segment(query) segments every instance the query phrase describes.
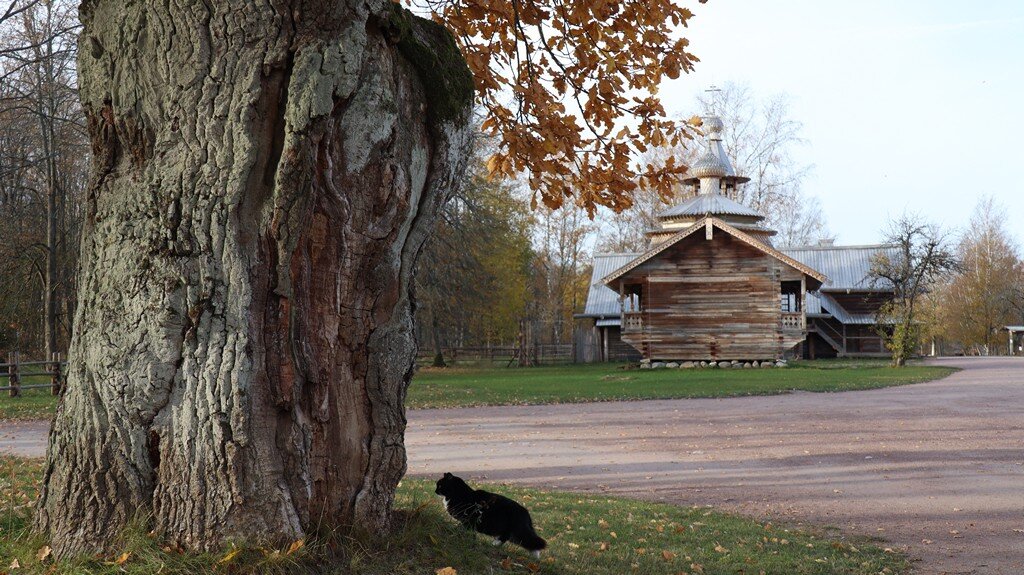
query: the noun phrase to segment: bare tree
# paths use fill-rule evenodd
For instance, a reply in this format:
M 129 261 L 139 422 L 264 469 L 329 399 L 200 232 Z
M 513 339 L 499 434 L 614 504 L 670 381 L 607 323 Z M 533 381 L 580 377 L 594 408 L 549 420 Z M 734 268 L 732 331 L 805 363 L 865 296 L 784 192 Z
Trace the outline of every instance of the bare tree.
M 764 214 L 768 224 L 779 232 L 775 242 L 780 245 L 797 245 L 806 244 L 830 236 L 817 198 L 804 193 L 802 185 L 812 167 L 795 158 L 795 148 L 805 143 L 801 135 L 802 123 L 791 117 L 787 96 L 777 95 L 762 100 L 757 97 L 748 86 L 729 82 L 719 89 L 708 91 L 697 98 L 703 115 L 715 115 L 721 117 L 725 125 L 723 143 L 738 174 L 750 178 L 750 182 L 739 187 L 736 199 Z
M 25 278 L 28 286 L 3 288 L 0 299 L 9 302 L 27 296 L 27 288 L 38 281 L 42 312 L 42 347 L 48 356 L 66 343 L 70 328 L 71 307 L 80 213 L 79 208 L 88 166 L 82 111 L 78 105 L 75 67 L 77 18 L 75 5 L 69 1 L 22 2 L 0 26 L 3 35 L 0 45 L 0 107 L 5 121 L 0 129 L 23 144 L 6 148 L 0 159 L 0 177 L 8 191 L 8 201 L 15 196 L 41 209 L 33 209 L 31 223 L 42 232 L 15 235 L 2 249 L 0 265 Z M 34 300 L 32 305 L 22 305 L 21 318 L 31 320 L 37 317 Z
M 922 297 L 940 281 L 958 268 L 958 260 L 950 247 L 947 234 L 936 226 L 924 221 L 918 216 L 905 215 L 890 224 L 885 241 L 897 247 L 896 254 L 891 256 L 886 252 L 879 252 L 872 261 L 869 276 L 877 287 L 893 288 L 894 295 L 891 301 L 882 306 L 878 314 L 877 322 L 881 327 L 880 332 L 892 354 L 893 366 L 902 367 L 906 361 L 919 347 L 921 325 L 919 304 Z
M 579 311 L 584 303 L 589 275 L 586 262 L 595 227 L 584 210 L 569 205 L 556 210 L 541 208 L 536 215 L 534 238 L 535 319 L 540 321 L 547 333 L 541 335 L 541 341 L 560 343 L 567 341 L 571 331 L 573 314 Z
M 812 167 L 795 160 L 796 148 L 804 143 L 801 133 L 802 125 L 791 117 L 787 97 L 780 95 L 761 100 L 745 85 L 730 83 L 721 88 L 706 92 L 697 98 L 696 107 L 701 115 L 721 116 L 725 124 L 723 144 L 738 174 L 750 178 L 750 183 L 740 186 L 735 199 L 757 210 L 767 217 L 767 225 L 778 232 L 774 243 L 785 246 L 805 245 L 830 236 L 818 198 L 803 191 L 802 184 Z M 675 195 L 665 197 L 652 190 L 642 188 L 632 197 L 632 206 L 620 212 L 603 211 L 601 215 L 601 231 L 597 248 L 602 251 L 641 251 L 647 247 L 645 231 L 657 226 L 656 215 L 665 208 L 688 198 L 691 191 L 680 188 Z M 702 146 L 695 141 L 683 146 L 650 148 L 642 159 L 651 166 L 663 166 L 670 156 L 676 164 L 690 165 L 703 153 Z

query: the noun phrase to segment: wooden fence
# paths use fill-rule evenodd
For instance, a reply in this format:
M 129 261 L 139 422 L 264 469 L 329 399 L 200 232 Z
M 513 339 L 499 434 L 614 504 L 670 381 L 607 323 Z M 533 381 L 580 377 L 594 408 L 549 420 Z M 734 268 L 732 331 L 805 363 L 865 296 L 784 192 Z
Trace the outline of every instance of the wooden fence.
M 23 389 L 50 388 L 52 395 L 59 395 L 63 382 L 63 373 L 67 363 L 62 361 L 60 353 L 54 353 L 49 361 L 21 361 L 19 352 L 9 352 L 6 363 L 0 363 L 0 380 L 7 377 L 7 386 L 0 386 L 0 392 L 5 391 L 9 392 L 10 397 L 18 397 Z M 23 384 L 22 379 L 35 376 L 46 376 L 50 377 L 50 382 L 41 384 Z
M 447 347 L 442 350 L 445 362 L 449 365 L 489 365 L 506 367 L 520 364 L 520 357 L 522 349 L 518 346 L 491 346 L 467 347 Z M 574 358 L 573 344 L 538 344 L 524 348 L 529 357 L 527 363 L 531 365 L 552 365 L 572 363 Z M 434 354 L 433 349 L 421 348 L 416 361 L 422 366 L 428 366 L 433 362 Z

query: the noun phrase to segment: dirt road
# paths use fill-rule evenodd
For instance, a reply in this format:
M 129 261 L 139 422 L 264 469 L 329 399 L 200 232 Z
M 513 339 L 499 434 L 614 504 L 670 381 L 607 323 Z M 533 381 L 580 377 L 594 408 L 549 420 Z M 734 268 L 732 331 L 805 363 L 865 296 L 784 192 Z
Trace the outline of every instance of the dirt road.
M 552 488 L 594 490 L 684 504 L 710 504 L 757 517 L 837 527 L 849 533 L 883 537 L 920 559 L 918 573 L 1024 574 L 1024 359 L 1001 358 L 942 360 L 965 370 L 943 380 L 910 386 L 835 394 L 797 393 L 784 396 L 413 411 L 409 417 L 410 474 L 432 476 L 448 471 L 491 481 L 506 481 Z
M 683 504 L 710 504 L 761 518 L 836 527 L 848 533 L 882 537 L 920 559 L 916 570 L 922 574 L 1024 574 L 1024 358 L 942 360 L 965 370 L 941 381 L 887 389 L 830 394 L 798 393 L 782 396 L 411 411 L 407 441 L 410 474 L 433 477 L 447 470 L 480 480 L 513 482 L 544 487 L 607 492 Z M 46 423 L 0 423 L 0 450 L 38 457 L 45 451 Z

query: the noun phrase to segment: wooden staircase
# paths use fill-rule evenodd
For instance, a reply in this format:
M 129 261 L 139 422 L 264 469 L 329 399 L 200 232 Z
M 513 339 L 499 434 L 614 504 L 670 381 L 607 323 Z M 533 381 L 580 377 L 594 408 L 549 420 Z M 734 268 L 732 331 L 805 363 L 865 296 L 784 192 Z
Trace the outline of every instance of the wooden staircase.
M 835 349 L 839 357 L 842 357 L 845 353 L 845 348 L 833 337 L 832 333 L 841 340 L 842 338 L 841 334 L 826 324 L 821 324 L 817 322 L 813 322 L 808 325 L 808 333 L 815 333 Z

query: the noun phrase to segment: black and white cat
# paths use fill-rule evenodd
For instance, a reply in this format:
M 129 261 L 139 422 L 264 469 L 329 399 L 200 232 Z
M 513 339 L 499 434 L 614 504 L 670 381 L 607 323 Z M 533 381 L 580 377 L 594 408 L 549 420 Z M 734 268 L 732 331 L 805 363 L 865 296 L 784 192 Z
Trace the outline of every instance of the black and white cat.
M 466 527 L 495 538 L 494 545 L 500 545 L 507 541 L 517 544 L 530 551 L 535 558 L 539 558 L 541 550 L 547 547 L 546 541 L 537 535 L 533 527 L 531 516 L 526 508 L 509 498 L 482 490 L 473 490 L 463 479 L 446 472 L 443 477 L 437 481 L 435 492 L 443 498 L 447 512 Z

